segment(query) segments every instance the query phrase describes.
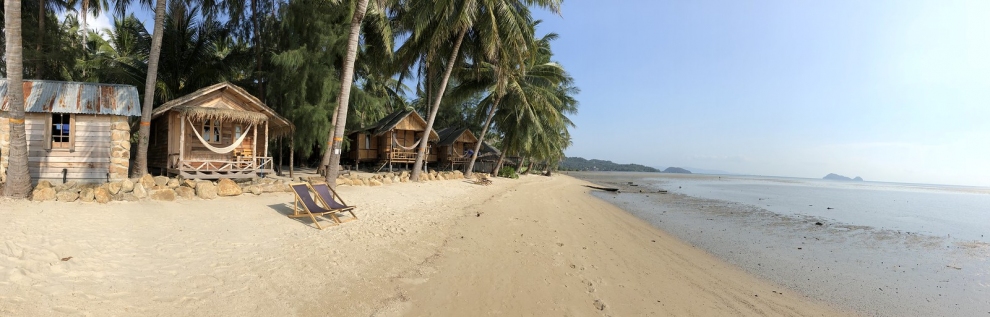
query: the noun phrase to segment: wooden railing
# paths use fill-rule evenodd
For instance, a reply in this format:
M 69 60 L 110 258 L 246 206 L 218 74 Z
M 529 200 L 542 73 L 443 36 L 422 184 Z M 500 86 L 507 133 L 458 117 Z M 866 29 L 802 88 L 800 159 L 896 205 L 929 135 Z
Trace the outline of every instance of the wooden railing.
M 179 169 L 185 171 L 202 171 L 235 172 L 255 171 L 269 169 L 273 169 L 273 157 L 242 157 L 234 160 L 202 160 L 192 159 L 180 161 Z

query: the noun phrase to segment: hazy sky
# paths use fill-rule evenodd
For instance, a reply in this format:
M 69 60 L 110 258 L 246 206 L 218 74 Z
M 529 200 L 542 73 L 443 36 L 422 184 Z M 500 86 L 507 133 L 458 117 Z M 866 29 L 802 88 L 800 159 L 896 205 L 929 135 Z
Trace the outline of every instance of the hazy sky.
M 572 73 L 582 91 L 573 144 L 567 155 L 657 166 L 685 166 L 749 174 L 819 178 L 831 172 L 879 181 L 990 186 L 990 18 L 990 1 L 792 1 L 643 1 L 565 1 L 561 18 L 542 11 L 536 15 L 544 21 L 539 32 L 557 32 L 561 37 L 554 45 L 556 58 Z

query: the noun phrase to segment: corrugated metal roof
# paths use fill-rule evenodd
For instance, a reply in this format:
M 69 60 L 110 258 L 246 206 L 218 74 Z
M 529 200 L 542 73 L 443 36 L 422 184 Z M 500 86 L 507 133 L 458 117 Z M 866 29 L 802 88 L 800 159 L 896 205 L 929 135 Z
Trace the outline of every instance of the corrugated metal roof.
M 38 80 L 24 80 L 25 112 L 42 113 L 66 113 L 135 116 L 141 116 L 141 108 L 137 87 L 126 85 Z M 7 79 L 0 79 L 0 111 L 8 111 L 9 107 L 7 98 L 8 84 Z

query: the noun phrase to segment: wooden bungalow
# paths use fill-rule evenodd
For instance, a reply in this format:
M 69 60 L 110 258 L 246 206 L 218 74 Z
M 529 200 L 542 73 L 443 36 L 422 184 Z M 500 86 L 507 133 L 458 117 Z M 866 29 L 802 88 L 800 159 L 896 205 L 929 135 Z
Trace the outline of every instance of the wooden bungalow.
M 57 183 L 72 181 L 83 183 L 98 183 L 128 178 L 131 144 L 128 117 L 141 116 L 141 108 L 136 87 L 124 85 L 36 80 L 24 80 L 25 129 L 28 149 L 28 168 L 32 181 L 46 180 Z M 8 81 L 0 78 L 0 181 L 6 181 L 6 171 L 9 163 L 10 137 L 9 121 Z
M 463 167 L 470 161 L 471 156 L 466 154 L 468 149 L 473 152 L 478 140 L 468 128 L 446 128 L 438 131 L 439 139 L 437 143 L 438 149 L 438 160 L 440 168 L 453 170 L 454 168 L 459 166 Z
M 407 164 L 414 163 L 416 159 L 416 149 L 426 129 L 426 121 L 412 109 L 403 109 L 389 114 L 371 126 L 354 131 L 348 135 L 350 146 L 347 157 L 357 164 L 366 163 L 374 163 L 376 170 L 380 170 L 387 165 L 390 169 L 392 164 Z M 427 149 L 426 163 L 437 163 L 437 155 L 432 151 L 433 143 Z M 431 131 L 428 142 L 438 141 L 439 137 L 436 131 Z
M 168 102 L 153 110 L 151 128 L 152 132 L 149 147 L 149 165 L 171 175 L 179 175 L 188 179 L 207 179 L 263 176 L 273 172 L 273 160 L 269 155 L 269 140 L 274 137 L 288 135 L 294 128 L 291 122 L 279 115 L 243 89 L 229 83 L 220 83 L 196 91 L 186 96 Z

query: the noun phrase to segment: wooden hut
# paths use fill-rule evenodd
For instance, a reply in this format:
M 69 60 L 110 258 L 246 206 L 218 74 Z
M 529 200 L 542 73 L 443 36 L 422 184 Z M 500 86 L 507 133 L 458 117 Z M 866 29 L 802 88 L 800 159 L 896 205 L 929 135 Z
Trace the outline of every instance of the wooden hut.
M 347 157 L 357 164 L 372 162 L 376 164 L 375 169 L 380 170 L 387 165 L 391 168 L 391 164 L 405 164 L 414 163 L 416 159 L 416 149 L 426 129 L 426 121 L 412 109 L 403 109 L 389 114 L 371 126 L 354 131 L 349 134 L 350 147 Z M 433 144 L 428 147 L 426 163 L 437 163 L 437 154 L 432 152 Z M 438 141 L 439 137 L 436 131 L 431 131 L 428 142 Z
M 171 175 L 179 175 L 188 179 L 208 179 L 262 176 L 273 172 L 273 160 L 269 155 L 269 141 L 272 137 L 288 135 L 295 127 L 291 123 L 241 88 L 225 82 L 198 90 L 186 96 L 168 102 L 153 110 L 151 128 L 152 132 L 149 147 L 149 165 Z
M 58 183 L 72 181 L 83 183 L 99 183 L 127 178 L 130 159 L 130 129 L 127 118 L 142 115 L 136 87 L 123 85 L 35 80 L 24 80 L 25 116 L 25 128 L 28 150 L 28 168 L 32 181 L 46 180 Z M 0 152 L 0 181 L 6 181 L 6 170 L 8 166 L 10 145 L 8 87 L 8 80 L 0 80 Z
M 470 161 L 471 156 L 466 154 L 467 149 L 473 151 L 478 141 L 478 140 L 468 128 L 446 128 L 438 131 L 439 139 L 437 143 L 438 149 L 438 160 L 440 168 L 448 168 L 452 170 L 456 167 L 463 166 Z

